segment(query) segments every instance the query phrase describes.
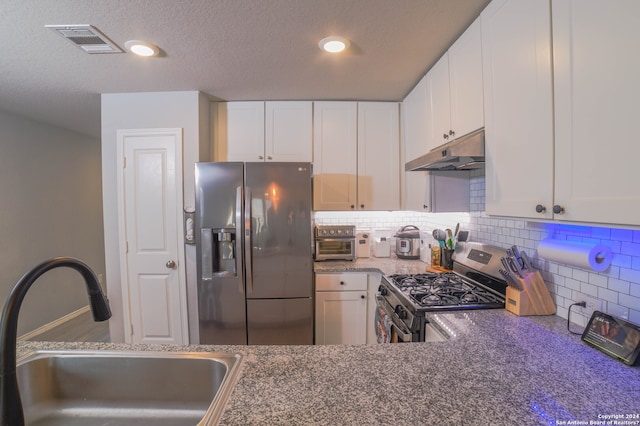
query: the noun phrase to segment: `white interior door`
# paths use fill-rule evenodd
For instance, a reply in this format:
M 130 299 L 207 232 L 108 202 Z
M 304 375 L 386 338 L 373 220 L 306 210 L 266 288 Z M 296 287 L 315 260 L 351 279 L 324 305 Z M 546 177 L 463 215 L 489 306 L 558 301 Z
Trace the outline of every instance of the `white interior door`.
M 125 324 L 131 323 L 131 333 L 127 341 L 135 343 L 165 343 L 186 344 L 188 340 L 185 279 L 182 246 L 182 129 L 152 129 L 148 130 L 118 130 L 119 156 L 122 166 L 122 180 L 118 186 L 122 205 L 120 229 L 122 254 L 121 259 Z

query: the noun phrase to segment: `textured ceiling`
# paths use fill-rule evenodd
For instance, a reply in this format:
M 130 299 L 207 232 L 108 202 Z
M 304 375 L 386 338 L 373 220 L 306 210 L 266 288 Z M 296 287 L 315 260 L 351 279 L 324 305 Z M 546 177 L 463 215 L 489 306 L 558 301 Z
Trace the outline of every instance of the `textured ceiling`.
M 197 90 L 221 100 L 401 100 L 458 36 L 479 14 L 489 0 L 0 0 L 0 109 L 97 137 L 100 133 L 100 93 Z M 127 53 L 117 54 L 88 55 L 44 26 L 69 24 L 92 24 L 122 48 L 126 40 L 139 39 L 159 45 L 164 55 L 154 58 L 139 58 Z M 351 40 L 350 50 L 334 57 L 318 49 L 317 42 L 327 35 L 341 35 Z

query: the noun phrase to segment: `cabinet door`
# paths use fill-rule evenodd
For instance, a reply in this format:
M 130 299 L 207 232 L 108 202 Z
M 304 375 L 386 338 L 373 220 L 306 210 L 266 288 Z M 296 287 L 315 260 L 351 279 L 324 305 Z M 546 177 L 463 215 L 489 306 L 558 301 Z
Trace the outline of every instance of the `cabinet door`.
M 316 344 L 365 344 L 367 333 L 367 298 L 366 291 L 340 291 L 336 292 L 316 292 Z
M 451 115 L 450 100 L 449 71 L 448 54 L 446 54 L 433 66 L 427 74 L 428 117 L 428 123 L 430 126 L 428 129 L 428 144 L 430 150 L 449 141 L 450 139 L 451 124 L 450 119 Z
M 480 17 L 458 38 L 448 52 L 450 96 L 451 124 L 455 138 L 465 135 L 484 126 L 482 64 Z
M 544 1 L 493 0 L 482 13 L 481 18 L 485 116 L 486 184 L 486 212 L 491 215 L 501 215 L 521 217 L 550 218 L 553 193 L 553 122 L 552 101 L 550 4 Z M 546 206 L 546 213 L 536 213 L 537 204 Z
M 553 0 L 553 26 L 556 142 L 555 173 L 555 203 L 565 208 L 564 214 L 555 215 L 555 219 L 634 225 L 640 224 L 640 193 L 637 188 L 640 172 L 637 160 L 640 156 L 640 144 L 636 143 L 633 135 L 637 133 L 638 101 L 640 97 L 640 56 L 638 52 L 640 33 L 638 26 L 640 14 L 640 2 L 633 0 L 614 0 L 605 2 L 593 0 Z
M 394 102 L 360 102 L 358 106 L 358 145 L 357 194 L 359 210 L 396 210 L 400 209 L 399 160 L 399 104 Z
M 428 142 L 428 125 L 427 101 L 427 79 L 425 75 L 403 101 L 401 106 L 402 136 L 402 151 L 404 155 L 400 165 L 403 187 L 402 207 L 404 210 L 423 211 L 427 212 L 431 211 L 427 184 L 428 172 L 421 171 L 405 172 L 403 164 L 422 155 L 429 151 Z
M 284 101 L 282 102 L 266 102 L 265 114 L 266 118 L 265 129 L 265 161 L 304 162 L 312 162 L 312 102 L 296 102 Z
M 214 104 L 217 111 L 215 115 L 214 130 L 215 135 L 214 142 L 215 161 L 264 161 L 264 102 L 222 102 Z
M 314 102 L 314 147 L 313 206 L 314 210 L 350 210 L 355 209 L 356 204 L 357 144 L 357 102 Z

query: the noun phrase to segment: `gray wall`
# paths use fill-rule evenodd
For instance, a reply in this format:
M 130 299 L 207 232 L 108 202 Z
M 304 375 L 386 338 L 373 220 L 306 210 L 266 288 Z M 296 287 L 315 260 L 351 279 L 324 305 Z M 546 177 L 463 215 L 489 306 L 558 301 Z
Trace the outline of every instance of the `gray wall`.
M 102 165 L 105 241 L 106 280 L 113 316 L 109 322 L 111 341 L 116 342 L 124 342 L 129 338 L 125 334 L 129 329 L 129 325 L 124 324 L 124 309 L 122 295 L 121 271 L 118 232 L 118 203 L 116 175 L 117 171 L 117 130 L 122 129 L 183 128 L 183 207 L 191 207 L 195 206 L 194 183 L 194 162 L 208 160 L 209 154 L 209 101 L 202 93 L 196 91 L 164 92 L 103 94 L 101 98 L 102 130 Z M 189 306 L 193 303 L 195 288 L 195 267 L 193 247 L 187 245 L 186 254 L 186 271 Z
M 102 213 L 100 140 L 0 111 L 0 198 L 2 202 L 0 209 L 0 297 L 4 303 L 12 287 L 27 270 L 50 257 L 71 256 L 79 258 L 93 268 L 96 273 L 103 275 L 105 270 Z M 79 273 L 65 268 L 60 268 L 49 272 L 37 281 L 25 298 L 20 315 L 19 336 L 88 305 L 85 288 Z

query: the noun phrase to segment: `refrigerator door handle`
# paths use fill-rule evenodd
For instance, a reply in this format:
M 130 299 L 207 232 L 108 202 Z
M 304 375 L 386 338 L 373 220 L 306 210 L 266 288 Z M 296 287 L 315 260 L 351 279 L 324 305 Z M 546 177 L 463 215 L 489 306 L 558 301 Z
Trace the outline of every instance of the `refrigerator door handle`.
M 238 282 L 239 292 L 244 295 L 244 269 L 241 261 L 240 254 L 242 251 L 242 201 L 242 187 L 238 186 L 236 190 L 235 223 L 236 224 L 235 229 L 236 236 L 235 245 L 235 253 L 236 271 L 241 271 L 240 274 L 241 278 Z
M 245 237 L 244 240 L 244 253 L 246 276 L 247 294 L 251 294 L 253 291 L 253 270 L 252 247 L 252 221 L 251 198 L 251 190 L 247 185 L 245 188 L 245 198 L 244 219 L 245 223 L 244 228 Z

